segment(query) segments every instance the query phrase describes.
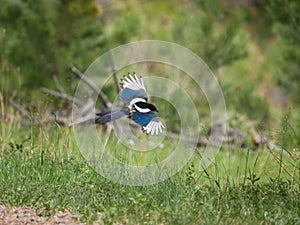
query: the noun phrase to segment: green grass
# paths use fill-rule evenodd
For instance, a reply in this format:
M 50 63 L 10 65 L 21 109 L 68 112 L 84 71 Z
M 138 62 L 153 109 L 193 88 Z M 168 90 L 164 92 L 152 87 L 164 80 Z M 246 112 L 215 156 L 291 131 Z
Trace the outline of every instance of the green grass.
M 129 224 L 209 224 L 300 224 L 299 165 L 299 158 L 294 158 L 287 154 L 273 153 L 280 158 L 279 164 L 269 151 L 265 149 L 255 150 L 239 149 L 228 146 L 224 146 L 218 154 L 215 162 L 204 171 L 198 171 L 197 166 L 200 158 L 198 154 L 194 156 L 190 163 L 174 176 L 164 181 L 151 186 L 135 187 L 116 184 L 102 177 L 91 168 L 87 164 L 80 154 L 75 142 L 71 129 L 54 124 L 43 127 L 22 128 L 13 124 L 2 124 L 0 163 L 0 202 L 8 206 L 17 206 L 21 205 L 34 206 L 42 216 L 47 217 L 59 210 L 72 210 L 82 215 L 81 220 L 90 222 L 97 219 L 102 221 L 106 224 L 120 223 Z

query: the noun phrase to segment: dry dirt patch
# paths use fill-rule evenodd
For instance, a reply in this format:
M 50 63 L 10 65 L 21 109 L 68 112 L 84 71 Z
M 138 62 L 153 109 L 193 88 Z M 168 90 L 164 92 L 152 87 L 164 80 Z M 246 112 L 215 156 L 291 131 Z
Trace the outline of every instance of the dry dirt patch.
M 0 205 L 0 224 L 3 225 L 83 225 L 87 224 L 79 221 L 80 215 L 70 212 L 60 212 L 62 211 L 57 212 L 52 216 L 48 219 L 46 220 L 40 216 L 36 214 L 36 209 L 32 207 L 22 206 L 10 208 L 10 209 L 4 206 L 5 205 Z M 101 223 L 96 221 L 92 224 L 96 225 L 100 225 Z

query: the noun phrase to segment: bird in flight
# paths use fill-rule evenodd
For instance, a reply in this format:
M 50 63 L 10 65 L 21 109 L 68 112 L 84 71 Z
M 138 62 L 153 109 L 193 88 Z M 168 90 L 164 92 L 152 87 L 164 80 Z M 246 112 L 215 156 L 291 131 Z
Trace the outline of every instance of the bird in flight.
M 121 79 L 120 85 L 122 89 L 119 95 L 119 98 L 124 105 L 123 107 L 116 109 L 98 113 L 96 113 L 97 118 L 95 120 L 95 124 L 106 124 L 107 122 L 114 121 L 125 116 L 126 116 L 142 127 L 142 130 L 151 135 L 162 133 L 163 129 L 165 128 L 159 117 L 157 115 L 158 110 L 154 105 L 148 102 L 148 96 L 143 82 L 142 77 L 138 77 L 135 73 L 132 74 L 128 73 L 128 75 Z

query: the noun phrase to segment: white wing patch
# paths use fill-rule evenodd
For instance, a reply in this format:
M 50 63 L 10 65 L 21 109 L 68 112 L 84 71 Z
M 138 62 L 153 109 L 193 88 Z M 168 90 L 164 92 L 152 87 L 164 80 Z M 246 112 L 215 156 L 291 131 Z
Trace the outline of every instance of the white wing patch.
M 154 120 L 150 121 L 147 125 L 143 127 L 144 131 L 148 134 L 150 133 L 152 135 L 155 133 L 157 135 L 160 133 L 162 133 L 162 130 L 165 128 L 161 121 L 152 121 Z
M 136 74 L 134 73 L 133 75 L 129 73 L 127 77 L 126 75 L 122 81 L 122 88 L 128 88 L 132 90 L 137 90 L 142 89 L 146 91 L 145 88 L 142 78 L 138 78 Z
M 129 104 L 131 106 L 138 102 L 146 102 L 146 100 L 142 98 L 135 98 L 131 100 Z

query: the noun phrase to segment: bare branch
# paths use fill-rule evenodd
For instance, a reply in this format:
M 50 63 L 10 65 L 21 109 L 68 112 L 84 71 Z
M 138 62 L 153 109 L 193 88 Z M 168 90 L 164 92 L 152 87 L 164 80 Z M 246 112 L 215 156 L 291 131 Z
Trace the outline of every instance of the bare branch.
M 70 96 L 63 92 L 59 92 L 43 87 L 42 86 L 41 91 L 42 91 L 46 93 L 54 96 L 57 97 L 65 99 L 72 104 L 73 103 L 78 104 L 76 105 L 80 105 L 82 104 L 80 100 L 73 98 L 75 97 Z
M 60 85 L 59 81 L 56 75 L 53 75 L 53 79 L 57 88 L 60 92 L 65 93 L 65 92 L 64 88 Z
M 109 101 L 106 95 L 90 80 L 81 73 L 75 66 L 71 65 L 70 68 L 70 69 L 72 72 L 74 74 L 79 78 L 86 84 L 96 93 L 98 94 L 98 95 L 101 99 L 103 103 L 106 108 L 111 108 L 112 104 Z
M 25 116 L 29 119 L 31 120 L 32 118 L 29 112 L 17 103 L 11 99 L 9 99 L 9 104 L 18 111 L 19 111 L 21 115 Z
M 77 124 L 85 122 L 90 120 L 93 121 L 94 121 L 94 115 L 91 115 L 94 104 L 93 100 L 89 98 L 87 101 L 87 103 L 74 112 L 70 115 L 70 119 L 68 120 L 72 121 L 69 123 L 69 127 Z
M 90 98 L 89 98 L 86 103 L 82 108 L 81 113 L 81 115 L 85 116 L 86 114 L 90 113 L 90 112 L 94 106 L 94 101 Z
M 94 120 L 94 116 L 89 115 L 85 115 L 87 116 L 81 117 L 75 120 L 68 124 L 69 127 L 79 124 L 86 122 L 88 122 L 93 123 L 95 119 Z

